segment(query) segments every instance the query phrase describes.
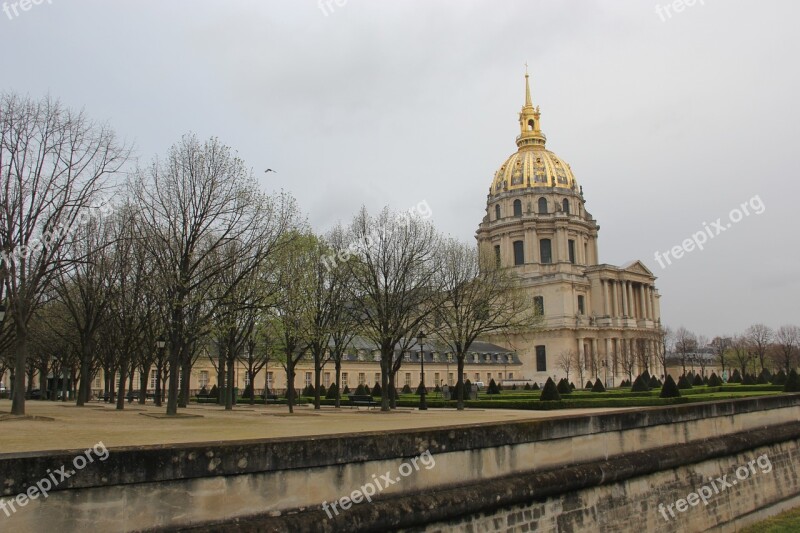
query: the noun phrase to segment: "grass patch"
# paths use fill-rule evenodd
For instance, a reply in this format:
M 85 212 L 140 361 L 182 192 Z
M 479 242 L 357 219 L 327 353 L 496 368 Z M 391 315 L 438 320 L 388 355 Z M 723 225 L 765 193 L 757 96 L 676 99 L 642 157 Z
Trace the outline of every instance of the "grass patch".
M 743 530 L 741 533 L 794 533 L 800 530 L 800 508 L 796 508 L 759 523 L 754 524 Z

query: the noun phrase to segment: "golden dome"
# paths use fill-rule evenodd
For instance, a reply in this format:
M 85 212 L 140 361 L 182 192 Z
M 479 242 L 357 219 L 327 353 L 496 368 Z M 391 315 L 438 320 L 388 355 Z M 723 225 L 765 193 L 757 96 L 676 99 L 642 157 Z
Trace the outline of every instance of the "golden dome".
M 530 187 L 558 187 L 575 191 L 579 188 L 569 165 L 552 152 L 547 150 L 536 150 L 522 149 L 509 157 L 495 174 L 490 194 L 497 194 L 508 191 Z
M 530 98 L 529 75 L 525 73 L 525 102 L 519 114 L 520 134 L 515 141 L 519 150 L 508 158 L 496 173 L 489 194 L 498 194 L 503 192 L 531 187 L 553 187 L 578 191 L 578 185 L 569 165 L 552 152 L 545 149 L 546 137 L 540 127 L 540 112 L 538 106 L 534 107 Z

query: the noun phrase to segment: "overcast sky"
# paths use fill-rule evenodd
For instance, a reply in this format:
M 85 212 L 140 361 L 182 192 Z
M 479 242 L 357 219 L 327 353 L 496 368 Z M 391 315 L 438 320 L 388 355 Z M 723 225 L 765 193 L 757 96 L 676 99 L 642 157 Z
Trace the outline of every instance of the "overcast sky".
M 585 193 L 588 209 L 600 223 L 600 262 L 616 264 L 639 258 L 658 276 L 664 322 L 710 336 L 741 331 L 754 322 L 800 325 L 800 253 L 797 216 L 800 125 L 799 2 L 707 0 L 677 12 L 653 1 L 429 1 L 301 0 L 270 1 L 126 0 L 44 0 L 42 4 L 0 13 L 0 90 L 40 96 L 49 94 L 113 126 L 144 162 L 164 152 L 186 132 L 217 137 L 235 149 L 269 190 L 284 189 L 293 194 L 318 232 L 349 219 L 362 204 L 374 212 L 387 204 L 402 210 L 426 201 L 440 230 L 470 242 L 486 209 L 486 197 L 494 172 L 516 148 L 517 114 L 524 100 L 524 63 L 529 65 L 534 103 L 540 106 L 547 147 L 570 164 Z M 662 268 L 654 257 L 704 229 L 704 222 L 715 237 Z M 750 214 L 728 227 L 730 211 L 750 200 Z M 719 217 L 726 231 L 710 228 Z

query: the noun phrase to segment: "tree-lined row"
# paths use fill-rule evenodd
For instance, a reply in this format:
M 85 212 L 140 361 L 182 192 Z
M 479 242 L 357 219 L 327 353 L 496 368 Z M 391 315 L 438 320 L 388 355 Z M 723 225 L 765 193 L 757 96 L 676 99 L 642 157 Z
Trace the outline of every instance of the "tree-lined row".
M 247 367 L 251 383 L 268 359 L 281 362 L 288 374 L 290 410 L 295 366 L 306 353 L 314 358 L 317 392 L 323 366 L 334 364 L 338 383 L 342 357 L 356 334 L 370 340 L 381 352 L 381 387 L 393 389 L 404 351 L 411 349 L 418 331 L 457 357 L 459 381 L 463 375 L 464 357 L 475 338 L 488 333 L 530 331 L 539 321 L 510 270 L 495 268 L 493 258 L 482 256 L 474 246 L 442 237 L 429 222 L 412 216 L 397 216 L 387 208 L 372 216 L 364 208 L 347 224 L 319 237 L 310 231 L 289 194 L 264 194 L 242 160 L 215 138 L 204 142 L 189 134 L 147 166 L 130 166 L 130 151 L 106 128 L 47 99 L 40 102 L 5 94 L 0 102 L 0 171 L 3 185 L 0 209 L 0 297 L 6 310 L 0 341 L 0 377 L 5 369 L 12 374 L 12 414 L 25 413 L 25 376 L 39 375 L 41 391 L 51 374 L 62 387 L 77 382 L 77 405 L 88 402 L 93 379 L 102 368 L 106 391 L 116 394 L 117 407 L 122 410 L 131 375 L 138 370 L 140 397 L 145 399 L 151 370 L 156 370 L 158 394 L 165 382 L 168 415 L 188 404 L 191 369 L 201 356 L 213 360 L 227 407 L 232 406 L 233 369 L 237 359 Z M 383 395 L 382 409 L 391 408 L 389 395 Z

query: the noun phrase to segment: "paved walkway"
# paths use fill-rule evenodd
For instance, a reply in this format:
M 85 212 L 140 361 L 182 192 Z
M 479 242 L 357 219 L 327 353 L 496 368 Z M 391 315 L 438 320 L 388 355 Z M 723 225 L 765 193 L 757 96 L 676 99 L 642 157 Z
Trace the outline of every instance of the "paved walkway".
M 431 409 L 425 412 L 403 407 L 387 414 L 374 409 L 344 407 L 340 409 L 325 407 L 318 411 L 309 406 L 297 406 L 293 415 L 289 415 L 287 406 L 238 405 L 231 413 L 216 405 L 192 405 L 178 413 L 195 416 L 172 418 L 160 417 L 166 410 L 152 405 L 126 404 L 124 412 L 117 411 L 109 404 L 94 402 L 80 409 L 71 403 L 26 401 L 26 413 L 31 419 L 14 419 L 9 417 L 11 405 L 10 400 L 0 400 L 0 453 L 85 448 L 101 441 L 108 447 L 116 446 L 179 443 L 321 435 L 450 426 L 506 421 L 531 420 L 616 410 L 612 409 L 580 409 L 553 411 L 477 410 Z

